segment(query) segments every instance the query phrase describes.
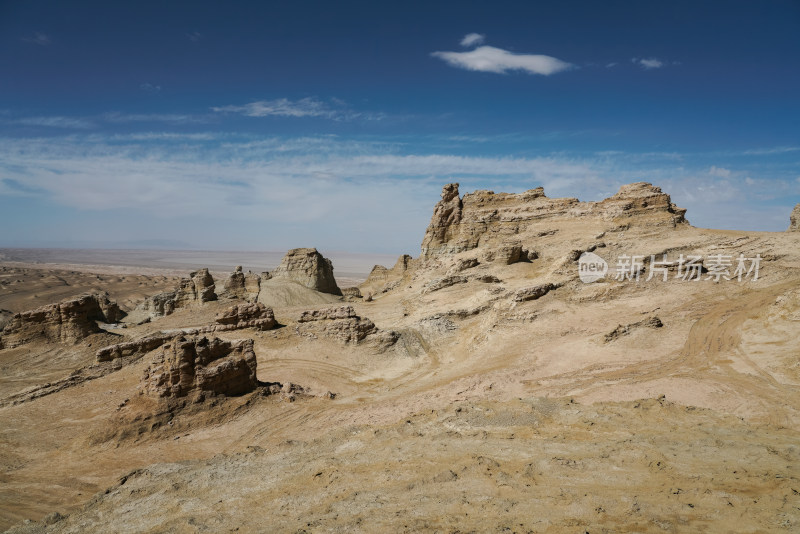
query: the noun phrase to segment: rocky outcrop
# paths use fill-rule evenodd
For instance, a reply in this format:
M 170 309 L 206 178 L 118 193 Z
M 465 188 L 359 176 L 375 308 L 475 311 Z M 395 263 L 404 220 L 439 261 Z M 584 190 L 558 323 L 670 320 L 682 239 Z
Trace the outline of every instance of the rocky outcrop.
M 237 266 L 235 270 L 226 281 L 221 296 L 225 298 L 238 299 L 246 300 L 251 302 L 257 299 L 260 289 L 261 276 L 251 272 L 243 273 L 241 266 Z
M 95 355 L 98 362 L 110 361 L 131 356 L 139 357 L 163 345 L 178 336 L 189 335 L 193 336 L 218 332 L 238 330 L 248 328 L 265 331 L 275 328 L 277 324 L 272 309 L 267 307 L 260 303 L 248 303 L 232 306 L 216 316 L 214 324 L 193 328 L 187 328 L 177 331 L 156 333 L 140 339 L 112 345 L 98 350 Z
M 365 281 L 359 286 L 360 290 L 364 293 L 378 294 L 390 291 L 399 285 L 400 282 L 411 268 L 414 261 L 410 255 L 401 255 L 393 267 L 389 269 L 381 265 L 375 265 Z
M 15 314 L 15 313 L 9 310 L 4 309 L 0 309 L 0 333 L 3 329 L 10 321 Z
M 442 199 L 435 207 L 433 216 L 424 236 L 421 249 L 423 258 L 429 258 L 447 254 L 455 254 L 484 246 L 495 251 L 495 256 L 514 263 L 517 250 L 515 244 L 498 255 L 498 248 L 504 247 L 503 243 L 524 233 L 532 226 L 551 219 L 561 218 L 572 219 L 581 218 L 600 220 L 673 227 L 685 223 L 685 210 L 677 207 L 671 202 L 671 198 L 657 187 L 645 182 L 639 182 L 621 187 L 618 193 L 600 202 L 581 202 L 574 198 L 549 199 L 541 187 L 518 194 L 496 193 L 483 190 L 468 194 L 459 199 L 458 184 L 448 184 L 443 188 Z M 521 247 L 519 258 L 526 258 Z
M 532 300 L 537 300 L 551 291 L 557 288 L 556 284 L 548 283 L 521 289 L 515 292 L 513 298 L 514 302 L 522 302 Z
M 363 341 L 369 336 L 379 332 L 373 322 L 366 318 L 359 317 L 352 306 L 341 306 L 324 309 L 302 312 L 298 319 L 297 332 L 301 335 L 312 337 L 320 335 L 334 339 L 342 343 L 359 343 Z
M 142 381 L 142 389 L 146 394 L 161 398 L 189 397 L 198 400 L 206 394 L 219 395 L 241 395 L 254 390 L 258 385 L 256 374 L 256 357 L 251 339 L 227 341 L 216 338 L 207 338 L 177 337 L 163 347 L 145 372 Z
M 103 331 L 96 322 L 116 322 L 124 316 L 115 302 L 109 300 L 106 294 L 88 294 L 13 315 L 3 329 L 0 339 L 0 348 L 13 348 L 34 341 L 55 342 L 73 344 L 80 341 L 89 335 Z
M 470 280 L 467 277 L 459 275 L 452 275 L 439 278 L 435 278 L 426 283 L 423 287 L 422 293 L 425 294 L 434 292 L 458 284 L 466 283 Z
M 433 253 L 442 252 L 447 249 L 446 245 L 455 239 L 460 232 L 460 224 L 462 220 L 463 203 L 459 195 L 459 183 L 452 183 L 444 186 L 441 195 L 441 199 L 434 208 L 434 212 L 422 243 L 423 256 L 427 256 L 429 251 Z M 451 253 L 456 250 L 447 250 Z
M 358 300 L 362 299 L 363 295 L 358 287 L 348 287 L 346 288 L 342 288 L 342 294 L 346 299 L 351 300 Z
M 216 316 L 215 322 L 220 325 L 234 326 L 236 329 L 247 328 L 255 328 L 259 330 L 268 330 L 274 328 L 277 324 L 272 309 L 260 303 L 248 303 L 233 306 Z
M 332 261 L 324 257 L 314 248 L 298 248 L 288 251 L 277 268 L 271 272 L 272 279 L 285 279 L 293 281 L 311 289 L 321 292 L 336 295 L 342 294 L 334 278 Z
M 789 227 L 787 231 L 800 231 L 800 204 L 797 204 L 794 208 L 790 215 L 790 223 Z
M 140 339 L 111 345 L 100 349 L 95 353 L 97 362 L 104 362 L 132 356 L 140 357 L 149 352 L 156 349 L 174 338 L 177 335 L 173 333 L 160 333 L 152 334 Z
M 640 321 L 626 325 L 620 325 L 611 332 L 604 336 L 604 342 L 607 343 L 615 340 L 623 336 L 629 335 L 635 329 L 644 327 L 651 328 L 660 328 L 664 326 L 662 322 L 656 315 Z
M 191 273 L 189 277 L 181 279 L 179 285 L 175 290 L 161 293 L 150 297 L 137 307 L 136 312 L 154 318 L 170 315 L 176 310 L 194 305 L 216 300 L 215 285 L 213 278 L 206 267 L 198 271 Z

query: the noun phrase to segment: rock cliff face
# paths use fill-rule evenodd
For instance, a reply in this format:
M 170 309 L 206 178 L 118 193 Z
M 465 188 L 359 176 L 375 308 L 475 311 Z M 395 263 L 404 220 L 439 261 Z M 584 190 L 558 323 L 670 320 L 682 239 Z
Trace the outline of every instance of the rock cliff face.
M 172 314 L 175 310 L 195 304 L 216 300 L 215 285 L 213 278 L 207 268 L 191 273 L 189 278 L 183 278 L 175 290 L 161 293 L 147 299 L 137 307 L 137 312 L 142 312 L 154 318 Z
M 148 395 L 164 398 L 187 397 L 199 398 L 204 394 L 241 395 L 254 390 L 258 384 L 256 377 L 256 356 L 253 349 L 253 340 L 224 341 L 220 339 L 178 337 L 163 347 L 143 376 L 143 389 Z
M 89 294 L 13 315 L 4 328 L 0 337 L 0 348 L 13 348 L 34 341 L 56 342 L 74 344 L 91 334 L 102 331 L 96 322 L 116 322 L 124 316 L 114 301 L 109 300 L 106 294 Z
M 553 218 L 618 220 L 622 223 L 673 227 L 687 223 L 684 216 L 686 210 L 676 207 L 661 189 L 645 182 L 623 185 L 617 194 L 600 202 L 581 202 L 573 198 L 551 199 L 546 197 L 541 187 L 518 194 L 496 193 L 489 191 L 478 191 L 458 197 L 458 184 L 449 184 L 443 187 L 442 199 L 436 206 L 422 243 L 422 257 L 429 258 L 444 254 L 452 254 L 471 250 L 486 244 L 493 247 L 502 242 L 510 240 L 533 225 L 544 223 Z M 510 257 L 504 261 L 514 261 L 515 257 Z
M 231 325 L 237 328 L 243 328 L 252 327 L 261 330 L 268 330 L 274 328 L 277 324 L 272 309 L 260 303 L 248 303 L 233 306 L 218 315 L 215 319 L 216 323 L 222 325 Z
M 790 215 L 790 225 L 787 231 L 796 231 L 794 232 L 800 231 L 800 204 L 797 204 L 793 210 Z
M 343 343 L 359 343 L 369 336 L 378 333 L 378 329 L 371 320 L 358 316 L 352 306 L 340 306 L 319 310 L 315 310 L 302 312 L 299 318 L 297 330 L 299 334 L 312 337 L 318 335 L 329 337 Z
M 226 298 L 234 298 L 243 299 L 251 302 L 257 299 L 260 289 L 261 276 L 251 272 L 243 273 L 241 266 L 238 266 L 225 283 L 223 293 L 220 295 Z
M 333 273 L 333 266 L 330 260 L 324 257 L 314 248 L 299 248 L 288 251 L 277 268 L 271 272 L 272 279 L 287 279 L 320 292 L 341 296 L 342 293 L 335 280 Z

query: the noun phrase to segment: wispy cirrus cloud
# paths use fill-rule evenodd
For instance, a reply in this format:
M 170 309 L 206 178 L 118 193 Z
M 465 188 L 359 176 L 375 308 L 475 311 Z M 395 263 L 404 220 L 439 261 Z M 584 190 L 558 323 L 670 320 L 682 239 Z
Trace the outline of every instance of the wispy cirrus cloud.
M 212 107 L 212 111 L 223 113 L 236 113 L 251 117 L 265 117 L 269 116 L 288 117 L 316 117 L 333 118 L 337 116 L 338 111 L 332 108 L 326 103 L 315 97 L 307 97 L 295 101 L 285 98 L 256 101 L 243 105 L 231 105 Z
M 666 63 L 662 60 L 655 58 L 635 58 L 637 57 L 631 59 L 632 63 L 641 66 L 643 69 L 648 70 L 662 68 Z
M 546 76 L 574 68 L 576 67 L 569 63 L 548 55 L 514 53 L 500 48 L 485 45 L 466 52 L 441 51 L 433 52 L 431 55 L 444 61 L 451 66 L 467 70 L 504 74 L 510 71 L 518 71 Z M 479 34 L 467 34 L 460 43 L 465 46 L 470 46 L 482 42 L 483 37 Z
M 383 120 L 387 115 L 383 113 L 356 111 L 350 108 L 344 101 L 332 98 L 327 101 L 314 97 L 306 97 L 296 100 L 285 98 L 255 101 L 242 105 L 229 105 L 212 107 L 211 110 L 217 113 L 232 113 L 254 118 L 273 117 L 310 118 L 320 118 L 338 121 L 361 120 Z
M 144 83 L 140 84 L 140 89 L 146 93 L 155 94 L 159 93 L 162 89 L 160 85 L 154 85 L 150 83 Z
M 102 115 L 103 120 L 110 123 L 135 123 L 146 122 L 161 123 L 182 124 L 199 123 L 208 122 L 208 116 L 188 114 L 177 114 L 143 113 L 137 114 L 113 112 L 109 112 Z
M 94 127 L 95 123 L 89 119 L 63 116 L 35 116 L 31 117 L 25 117 L 4 121 L 9 124 L 28 126 L 56 128 L 69 129 L 86 129 Z
M 481 44 L 485 41 L 485 35 L 476 33 L 469 33 L 462 38 L 460 45 L 466 47 L 472 47 Z
M 42 46 L 47 46 L 52 44 L 52 39 L 46 34 L 42 32 L 36 32 L 30 37 L 26 37 L 22 39 L 25 43 L 26 42 Z

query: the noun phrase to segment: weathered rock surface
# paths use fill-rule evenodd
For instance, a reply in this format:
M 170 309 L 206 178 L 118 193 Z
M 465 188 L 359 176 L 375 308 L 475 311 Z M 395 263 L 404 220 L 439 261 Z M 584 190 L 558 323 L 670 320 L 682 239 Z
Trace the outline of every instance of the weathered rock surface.
M 393 267 L 389 269 L 381 265 L 375 265 L 365 281 L 359 287 L 362 292 L 367 293 L 378 294 L 387 292 L 397 287 L 406 274 L 412 267 L 414 260 L 410 255 L 401 255 Z
M 112 345 L 99 349 L 95 354 L 97 362 L 103 362 L 133 356 L 141 357 L 148 352 L 156 349 L 175 337 L 175 333 L 155 333 L 140 339 Z
M 323 257 L 315 248 L 299 248 L 288 251 L 277 268 L 271 272 L 271 278 L 276 279 L 287 279 L 320 292 L 338 295 L 343 294 L 334 279 L 332 262 L 328 259 Z
M 221 296 L 227 298 L 243 299 L 251 302 L 257 299 L 260 289 L 261 276 L 251 272 L 243 273 L 241 266 L 237 266 L 226 281 Z
M 361 299 L 363 296 L 359 288 L 357 287 L 348 287 L 346 288 L 342 288 L 342 292 L 343 296 L 347 299 Z
M 451 275 L 431 280 L 424 285 L 422 292 L 423 294 L 430 293 L 458 284 L 467 283 L 469 278 L 459 275 Z
M 800 231 L 800 204 L 797 204 L 792 211 L 790 215 L 790 223 L 788 231 Z
M 647 327 L 645 328 L 660 328 L 664 326 L 662 322 L 656 315 L 640 321 L 626 325 L 621 325 L 621 324 L 612 331 L 604 336 L 604 342 L 608 343 L 617 339 L 623 336 L 628 335 L 637 328 Z
M 325 309 L 306 311 L 302 312 L 298 319 L 298 325 L 297 330 L 300 335 L 310 336 L 321 335 L 335 339 L 343 343 L 358 343 L 364 340 L 367 336 L 378 333 L 377 327 L 369 319 L 358 316 L 352 306 L 340 306 Z
M 58 342 L 74 344 L 91 334 L 101 332 L 101 328 L 97 325 L 97 321 L 108 322 L 116 322 L 124 316 L 114 301 L 109 300 L 106 294 L 88 294 L 13 315 L 3 329 L 0 339 L 0 348 L 13 348 L 34 341 Z
M 551 291 L 557 288 L 557 286 L 551 283 L 543 284 L 527 288 L 520 289 L 514 294 L 513 299 L 516 302 L 522 302 L 532 300 L 537 300 Z
M 147 299 L 136 308 L 137 312 L 146 314 L 153 318 L 170 315 L 176 310 L 194 305 L 216 300 L 215 285 L 213 278 L 207 268 L 191 273 L 188 278 L 183 278 L 175 290 L 157 294 Z
M 198 398 L 203 394 L 241 395 L 254 390 L 259 385 L 256 376 L 256 356 L 253 349 L 253 339 L 226 341 L 216 338 L 205 338 L 179 337 L 163 347 L 162 352 L 154 358 L 152 363 L 143 376 L 143 391 L 152 396 L 164 398 L 171 398 L 192 396 Z
M 581 202 L 574 198 L 551 199 L 546 197 L 541 187 L 518 194 L 496 193 L 489 191 L 477 191 L 459 198 L 458 184 L 448 184 L 443 188 L 442 199 L 436 206 L 432 218 L 422 242 L 422 256 L 426 258 L 468 251 L 484 245 L 495 250 L 504 240 L 514 237 L 531 226 L 553 218 L 572 219 L 578 218 L 625 221 L 642 225 L 673 226 L 686 223 L 684 216 L 686 210 L 676 207 L 661 189 L 645 182 L 623 185 L 617 194 L 600 202 Z M 496 256 L 513 263 L 517 257 L 515 247 L 504 252 L 496 251 Z
M 268 330 L 274 328 L 277 324 L 272 309 L 260 303 L 248 303 L 233 306 L 216 316 L 215 322 L 221 325 L 229 325 L 238 328 L 245 328 L 252 327 L 261 330 Z

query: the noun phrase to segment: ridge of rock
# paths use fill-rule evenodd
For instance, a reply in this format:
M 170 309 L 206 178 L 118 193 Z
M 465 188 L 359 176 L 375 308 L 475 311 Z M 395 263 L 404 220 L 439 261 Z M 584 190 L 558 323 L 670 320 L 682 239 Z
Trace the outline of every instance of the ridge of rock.
M 688 223 L 685 218 L 686 209 L 678 208 L 660 188 L 646 182 L 639 182 L 622 186 L 616 194 L 600 202 L 582 202 L 574 198 L 548 199 L 541 187 L 517 194 L 499 193 L 483 190 L 466 194 L 459 199 L 459 184 L 455 183 L 445 185 L 422 242 L 421 250 L 423 259 L 446 254 L 453 254 L 474 249 L 485 244 L 493 244 L 517 235 L 536 223 L 552 219 L 576 219 L 580 218 L 623 221 L 629 223 L 674 227 Z
M 0 340 L 0 348 L 13 348 L 36 340 L 73 344 L 92 334 L 103 331 L 97 324 L 97 321 L 108 322 L 116 322 L 124 316 L 116 303 L 110 300 L 105 293 L 87 294 L 13 315 L 4 328 Z

